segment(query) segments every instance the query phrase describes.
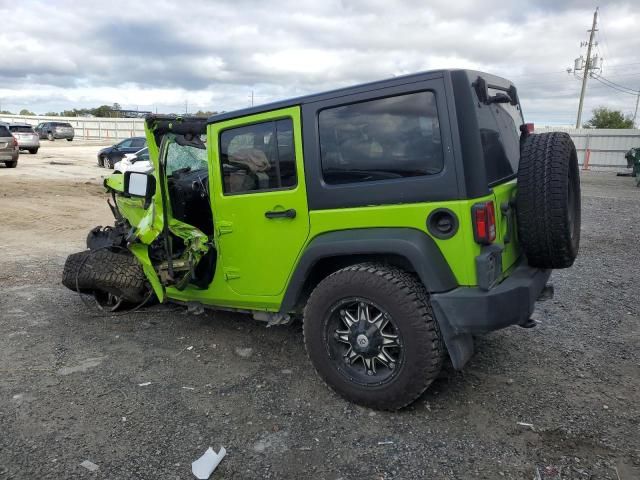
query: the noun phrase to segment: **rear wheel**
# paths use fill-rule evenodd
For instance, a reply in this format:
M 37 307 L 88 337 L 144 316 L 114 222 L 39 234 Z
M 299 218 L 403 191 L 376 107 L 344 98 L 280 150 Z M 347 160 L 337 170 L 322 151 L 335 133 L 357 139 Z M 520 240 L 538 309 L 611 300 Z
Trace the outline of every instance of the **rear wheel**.
M 433 316 L 424 286 L 413 276 L 398 268 L 381 264 L 367 263 L 344 268 L 324 279 L 314 290 L 306 306 L 304 316 L 304 335 L 307 352 L 317 371 L 332 389 L 350 401 L 373 408 L 395 410 L 410 404 L 420 396 L 436 377 L 441 369 L 444 349 L 438 326 Z
M 47 135 L 48 140 L 50 141 L 54 141 L 55 139 L 54 135 L 52 134 L 54 133 L 49 132 Z
M 30 154 L 37 154 L 37 153 L 39 149 L 40 148 L 31 148 L 28 150 Z
M 12 161 L 6 161 L 4 162 L 6 167 L 9 168 L 15 168 L 17 165 L 18 161 L 16 160 Z
M 562 131 L 540 134 L 530 135 L 523 145 L 518 174 L 517 214 L 519 238 L 530 265 L 540 268 L 566 268 L 572 265 L 578 253 L 580 236 L 581 214 L 580 182 L 576 149 L 570 136 Z
M 67 138 L 67 141 L 71 142 L 72 140 L 73 142 L 73 138 Z

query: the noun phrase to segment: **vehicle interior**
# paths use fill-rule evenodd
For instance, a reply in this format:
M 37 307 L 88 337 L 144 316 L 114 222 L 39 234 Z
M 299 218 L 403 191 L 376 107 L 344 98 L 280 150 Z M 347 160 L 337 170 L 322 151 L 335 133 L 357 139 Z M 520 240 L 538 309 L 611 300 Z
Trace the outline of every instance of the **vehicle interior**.
M 161 191 L 165 213 L 165 229 L 150 250 L 150 257 L 157 262 L 167 262 L 167 283 L 183 289 L 190 283 L 200 288 L 206 288 L 213 279 L 217 254 L 213 244 L 213 221 L 209 193 L 208 181 L 209 177 L 205 134 L 206 124 L 203 119 L 195 119 L 174 129 L 175 118 L 166 119 L 156 118 L 156 127 L 154 133 L 161 152 L 159 168 L 166 175 L 166 189 Z M 192 239 L 206 237 L 209 248 L 204 255 L 196 255 L 188 248 Z M 171 220 L 167 215 L 171 211 Z
M 235 128 L 222 132 L 220 142 L 220 152 L 225 193 L 238 193 L 256 190 L 270 190 L 291 187 L 295 182 L 296 174 L 292 123 L 290 119 L 271 121 Z
M 174 218 L 197 228 L 208 236 L 213 235 L 213 222 L 210 203 L 208 181 L 209 177 L 206 146 L 205 142 L 197 136 L 187 139 L 182 136 L 170 136 L 167 142 L 166 153 L 164 164 L 167 179 L 168 193 L 172 213 Z

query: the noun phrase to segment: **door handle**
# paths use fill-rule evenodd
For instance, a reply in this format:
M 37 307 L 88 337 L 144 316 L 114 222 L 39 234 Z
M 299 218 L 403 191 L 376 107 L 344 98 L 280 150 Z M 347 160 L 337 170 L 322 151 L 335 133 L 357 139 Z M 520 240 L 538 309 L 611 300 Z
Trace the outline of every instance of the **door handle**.
M 294 209 L 287 209 L 289 210 L 277 211 L 269 211 L 265 212 L 265 217 L 269 219 L 278 218 L 285 218 L 294 219 L 296 216 L 296 210 Z

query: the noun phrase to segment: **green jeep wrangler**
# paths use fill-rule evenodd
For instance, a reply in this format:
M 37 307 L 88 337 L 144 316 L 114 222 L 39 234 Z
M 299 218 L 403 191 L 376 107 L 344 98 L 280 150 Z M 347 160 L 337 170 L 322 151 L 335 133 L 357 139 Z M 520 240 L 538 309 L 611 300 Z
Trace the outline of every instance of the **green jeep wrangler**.
M 551 296 L 550 269 L 571 267 L 578 252 L 580 229 L 580 183 L 575 146 L 566 133 L 532 134 L 532 125 L 524 123 L 516 88 L 511 82 L 482 72 L 440 69 L 216 115 L 208 119 L 154 115 L 146 118 L 146 133 L 153 170 L 115 173 L 104 181 L 113 198 L 114 226 L 94 228 L 87 237 L 88 250 L 68 257 L 62 282 L 71 289 L 94 294 L 102 308 L 115 309 L 126 304 L 139 306 L 154 296 L 160 301 L 247 312 L 276 326 L 302 317 L 305 347 L 318 373 L 337 393 L 354 402 L 374 408 L 398 409 L 416 400 L 437 376 L 446 357 L 460 370 L 473 354 L 474 336 L 512 325 L 534 326 L 531 317 L 536 301 Z

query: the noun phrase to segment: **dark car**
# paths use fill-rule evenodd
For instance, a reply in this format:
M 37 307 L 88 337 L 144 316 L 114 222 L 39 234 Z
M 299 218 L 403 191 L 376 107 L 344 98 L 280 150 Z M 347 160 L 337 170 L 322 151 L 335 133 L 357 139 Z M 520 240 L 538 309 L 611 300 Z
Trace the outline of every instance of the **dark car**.
M 98 166 L 113 169 L 116 162 L 121 161 L 126 154 L 134 153 L 146 147 L 146 137 L 130 137 L 112 146 L 104 148 L 98 152 L 97 157 Z
M 35 131 L 38 135 L 40 139 L 46 138 L 51 141 L 58 139 L 65 139 L 68 141 L 72 141 L 75 133 L 73 127 L 68 122 L 44 122 L 39 124 L 35 127 Z

